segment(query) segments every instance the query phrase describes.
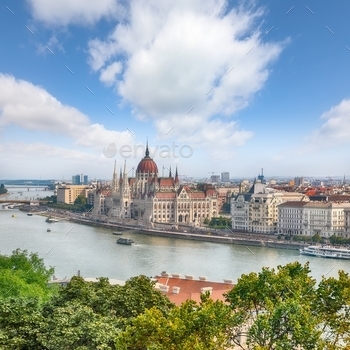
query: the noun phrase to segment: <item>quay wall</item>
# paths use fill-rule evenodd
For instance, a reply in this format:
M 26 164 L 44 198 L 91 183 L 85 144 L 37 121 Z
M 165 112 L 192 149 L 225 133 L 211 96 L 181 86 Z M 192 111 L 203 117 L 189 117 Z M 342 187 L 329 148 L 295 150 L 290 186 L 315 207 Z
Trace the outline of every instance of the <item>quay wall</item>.
M 187 233 L 153 229 L 146 229 L 142 227 L 116 223 L 97 222 L 78 218 L 69 218 L 69 221 L 75 222 L 88 225 L 113 229 L 117 231 L 124 230 L 130 230 L 136 233 L 160 237 L 185 239 L 217 243 L 243 245 L 274 248 L 283 249 L 292 249 L 299 250 L 303 245 L 299 243 L 294 243 L 283 241 L 276 241 L 241 237 L 235 237 L 231 234 L 228 236 L 222 236 L 207 234 Z

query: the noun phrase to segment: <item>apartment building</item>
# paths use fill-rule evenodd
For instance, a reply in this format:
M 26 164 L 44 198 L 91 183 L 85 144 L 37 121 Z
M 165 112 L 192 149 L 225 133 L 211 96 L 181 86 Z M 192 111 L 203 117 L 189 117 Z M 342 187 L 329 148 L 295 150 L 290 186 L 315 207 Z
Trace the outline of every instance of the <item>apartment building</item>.
M 232 229 L 236 231 L 263 233 L 272 234 L 278 232 L 278 206 L 283 203 L 289 201 L 305 201 L 309 199 L 302 194 L 291 192 L 280 192 L 266 187 L 266 185 L 260 182 L 256 182 L 252 187 L 248 193 L 240 193 L 231 199 Z
M 315 202 L 308 202 L 303 204 L 295 202 L 289 202 L 278 206 L 278 213 L 279 218 L 278 223 L 278 233 L 293 235 L 297 234 L 302 235 L 311 236 L 318 234 L 323 237 L 329 237 L 333 235 L 348 237 L 346 236 L 350 234 L 350 203 Z
M 79 195 L 84 195 L 82 196 L 87 197 L 87 194 L 89 190 L 85 185 L 62 185 L 57 188 L 57 203 L 75 204 L 74 203 L 74 202 Z

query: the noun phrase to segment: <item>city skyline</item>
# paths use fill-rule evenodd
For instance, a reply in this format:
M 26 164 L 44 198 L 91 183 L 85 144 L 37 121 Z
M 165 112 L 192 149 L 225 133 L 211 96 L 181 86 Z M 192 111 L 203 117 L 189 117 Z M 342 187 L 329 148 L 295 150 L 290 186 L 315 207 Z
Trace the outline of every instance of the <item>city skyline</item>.
M 110 179 L 115 159 L 119 168 L 126 158 L 129 170 L 136 166 L 142 157 L 147 140 L 152 155 L 159 168 L 178 166 L 179 174 L 197 178 L 228 171 L 231 178 L 255 178 L 262 167 L 268 178 L 280 176 L 339 177 L 350 172 L 346 160 L 350 129 L 350 42 L 347 36 L 350 26 L 346 16 L 350 9 L 349 3 L 320 3 L 314 0 L 305 5 L 290 1 L 277 1 L 272 5 L 267 1 L 208 1 L 176 2 L 103 0 L 93 4 L 83 2 L 28 0 L 16 3 L 6 0 L 0 10 L 0 27 L 5 34 L 0 47 L 0 156 L 4 165 L 0 170 L 0 178 L 55 178 L 83 172 L 91 178 Z

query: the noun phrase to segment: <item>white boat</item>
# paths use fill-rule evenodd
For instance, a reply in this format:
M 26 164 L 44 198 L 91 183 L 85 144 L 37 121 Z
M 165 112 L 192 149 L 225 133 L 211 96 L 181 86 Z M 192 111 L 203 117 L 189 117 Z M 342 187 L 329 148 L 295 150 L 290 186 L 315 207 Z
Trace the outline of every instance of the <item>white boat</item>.
M 328 258 L 345 259 L 349 259 L 350 261 L 350 249 L 346 248 L 337 248 L 329 246 L 322 246 L 314 245 L 312 246 L 308 246 L 301 249 L 300 248 L 300 253 L 304 255 L 305 255 Z

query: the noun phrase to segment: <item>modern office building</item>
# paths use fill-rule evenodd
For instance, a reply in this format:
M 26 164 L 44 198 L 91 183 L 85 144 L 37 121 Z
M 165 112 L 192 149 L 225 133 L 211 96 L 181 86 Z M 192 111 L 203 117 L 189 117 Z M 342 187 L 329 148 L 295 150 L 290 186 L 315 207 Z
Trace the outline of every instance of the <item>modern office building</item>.
M 75 185 L 87 185 L 88 183 L 88 175 L 81 174 L 77 174 L 77 175 L 72 176 L 72 184 Z
M 230 173 L 228 172 L 222 172 L 221 175 L 221 182 L 225 183 L 226 182 L 230 182 Z

